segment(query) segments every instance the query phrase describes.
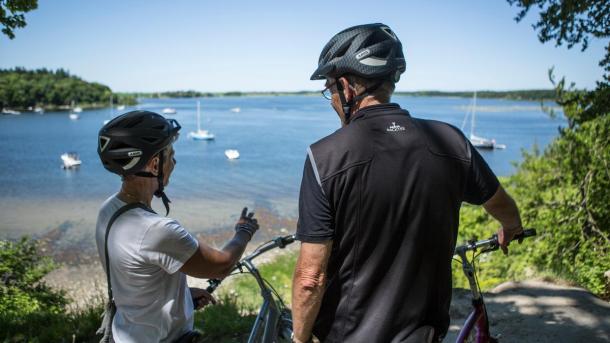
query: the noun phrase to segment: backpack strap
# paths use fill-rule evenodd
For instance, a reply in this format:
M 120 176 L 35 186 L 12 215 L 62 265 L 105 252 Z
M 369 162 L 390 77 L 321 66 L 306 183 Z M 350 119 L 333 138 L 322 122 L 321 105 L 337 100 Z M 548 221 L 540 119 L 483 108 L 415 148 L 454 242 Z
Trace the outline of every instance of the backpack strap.
M 96 333 L 104 335 L 100 341 L 104 343 L 112 342 L 112 335 L 111 331 L 112 323 L 116 310 L 112 291 L 110 271 L 108 247 L 108 239 L 111 226 L 120 215 L 134 208 L 140 208 L 152 213 L 157 213 L 147 206 L 139 202 L 134 203 L 130 203 L 120 208 L 113 214 L 108 223 L 106 228 L 104 245 L 105 259 L 105 268 L 107 280 L 108 301 L 101 326 Z
M 108 239 L 110 231 L 112 225 L 119 216 L 128 211 L 135 208 L 140 208 L 147 211 L 152 213 L 156 213 L 151 209 L 147 206 L 139 202 L 130 203 L 118 209 L 113 215 L 108 222 L 105 234 L 105 266 L 107 278 L 107 282 L 108 296 L 109 302 L 114 302 L 111 284 L 110 269 L 109 261 L 108 244 Z

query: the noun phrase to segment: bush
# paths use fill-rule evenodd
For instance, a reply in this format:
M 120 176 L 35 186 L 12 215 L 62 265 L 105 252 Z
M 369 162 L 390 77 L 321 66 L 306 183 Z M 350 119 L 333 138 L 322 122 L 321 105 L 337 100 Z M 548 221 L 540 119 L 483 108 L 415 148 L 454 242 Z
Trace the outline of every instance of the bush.
M 208 306 L 202 311 L 197 312 L 195 316 L 195 328 L 203 332 L 204 342 L 224 343 L 225 342 L 246 341 L 256 316 L 255 307 L 247 307 L 241 303 L 236 295 L 222 294 L 218 300 L 218 304 Z
M 53 290 L 42 281 L 43 277 L 55 267 L 51 261 L 38 253 L 36 241 L 28 238 L 24 238 L 16 242 L 0 240 L 0 329 L 0 342 L 70 342 L 74 339 L 80 342 L 96 341 L 95 332 L 100 323 L 101 305 L 92 306 L 86 309 L 68 312 L 66 306 L 69 302 L 63 292 Z

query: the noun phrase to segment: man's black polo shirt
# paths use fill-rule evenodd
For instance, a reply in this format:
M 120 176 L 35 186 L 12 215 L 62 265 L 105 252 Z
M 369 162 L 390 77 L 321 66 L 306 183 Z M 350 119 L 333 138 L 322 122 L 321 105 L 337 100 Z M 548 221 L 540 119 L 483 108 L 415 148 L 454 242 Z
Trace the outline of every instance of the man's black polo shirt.
M 297 238 L 304 242 L 318 242 L 334 240 L 327 270 L 328 280 L 322 304 L 314 328 L 314 334 L 326 342 L 401 342 L 420 326 L 431 325 L 440 333 L 445 333 L 450 325 L 448 312 L 451 299 L 451 261 L 456 242 L 461 202 L 482 204 L 495 193 L 499 185 L 498 180 L 480 155 L 459 130 L 447 123 L 413 118 L 396 104 L 383 104 L 364 108 L 353 115 L 351 123 L 310 146 L 304 170 L 300 193 Z

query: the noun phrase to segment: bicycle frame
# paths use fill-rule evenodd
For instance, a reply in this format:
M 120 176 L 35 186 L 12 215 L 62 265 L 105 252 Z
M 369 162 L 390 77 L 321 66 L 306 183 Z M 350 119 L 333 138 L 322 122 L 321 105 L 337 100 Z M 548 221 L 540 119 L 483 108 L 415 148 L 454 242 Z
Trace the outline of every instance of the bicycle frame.
M 254 343 L 259 336 L 262 327 L 262 338 L 259 342 L 277 342 L 279 337 L 290 340 L 292 324 L 290 319 L 290 327 L 278 327 L 283 314 L 281 309 L 273 295 L 272 291 L 268 288 L 255 266 L 252 264 L 251 260 L 247 259 L 241 263 L 256 280 L 261 292 L 263 299 L 263 303 L 253 325 L 250 335 L 248 339 L 248 343 Z M 282 331 L 290 330 L 290 332 L 282 332 Z
M 467 249 L 460 249 L 455 251 L 462 261 L 462 268 L 465 275 L 467 277 L 473 298 L 472 303 L 473 309 L 467 318 L 455 343 L 465 343 L 470 336 L 473 329 L 475 332 L 475 340 L 473 343 L 484 343 L 496 341 L 490 336 L 489 329 L 488 320 L 483 298 L 479 291 L 475 276 L 476 272 L 473 265 L 468 260 L 466 256 Z
M 476 277 L 476 271 L 473 264 L 468 259 L 466 255 L 467 251 L 476 251 L 481 248 L 481 253 L 487 253 L 499 249 L 499 245 L 496 234 L 489 239 L 480 241 L 471 240 L 467 244 L 457 247 L 454 255 L 458 255 L 462 263 L 462 267 L 464 274 L 467 278 L 472 295 L 472 305 L 473 309 L 467 318 L 456 340 L 456 343 L 496 343 L 499 341 L 489 333 L 489 326 L 488 317 L 483 297 L 480 292 Z M 536 231 L 533 229 L 523 230 L 523 233 L 512 239 L 521 241 L 524 237 L 530 237 L 536 235 Z
M 276 299 L 275 292 L 265 282 L 252 260 L 267 251 L 277 247 L 282 248 L 294 241 L 294 235 L 288 235 L 290 236 L 278 237 L 260 247 L 251 254 L 237 263 L 233 271 L 239 270 L 243 274 L 243 267 L 254 277 L 260 289 L 263 302 L 254 323 L 247 342 L 252 343 L 258 342 L 265 343 L 291 342 L 292 326 L 292 319 L 287 309 L 283 308 L 283 304 L 280 299 Z M 219 286 L 222 281 L 214 279 L 208 281 L 210 284 L 206 290 L 211 293 Z

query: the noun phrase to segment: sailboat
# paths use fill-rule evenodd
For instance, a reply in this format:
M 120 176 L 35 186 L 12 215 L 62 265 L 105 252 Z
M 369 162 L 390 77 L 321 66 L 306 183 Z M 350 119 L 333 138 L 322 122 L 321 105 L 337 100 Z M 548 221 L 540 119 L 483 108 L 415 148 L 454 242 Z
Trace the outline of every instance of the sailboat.
M 495 139 L 490 139 L 478 136 L 474 134 L 475 125 L 476 107 L 477 94 L 475 90 L 473 98 L 473 104 L 466 114 L 462 123 L 461 130 L 464 131 L 464 128 L 470 114 L 471 114 L 470 129 L 469 139 L 472 145 L 477 148 L 482 149 L 504 149 L 506 146 L 502 144 L 497 144 Z
M 106 125 L 114 116 L 113 98 L 113 96 L 111 93 L 110 98 L 110 119 L 107 119 L 103 121 L 104 125 Z
M 77 120 L 81 117 L 80 116 L 79 114 L 74 112 L 74 100 L 73 102 L 72 100 L 70 109 L 69 118 L 72 120 Z
M 195 140 L 212 140 L 215 138 L 214 134 L 213 134 L 207 130 L 202 130 L 200 127 L 200 101 L 197 101 L 197 131 L 193 131 L 189 133 L 189 137 L 190 137 Z

